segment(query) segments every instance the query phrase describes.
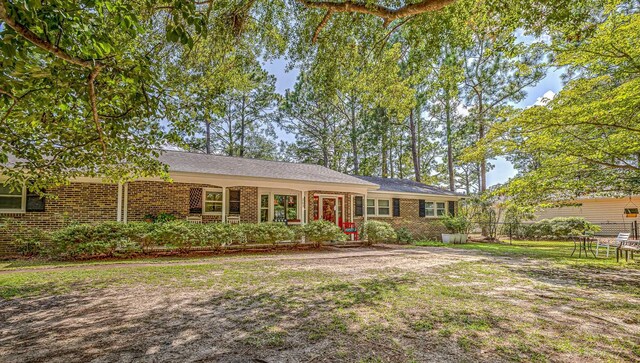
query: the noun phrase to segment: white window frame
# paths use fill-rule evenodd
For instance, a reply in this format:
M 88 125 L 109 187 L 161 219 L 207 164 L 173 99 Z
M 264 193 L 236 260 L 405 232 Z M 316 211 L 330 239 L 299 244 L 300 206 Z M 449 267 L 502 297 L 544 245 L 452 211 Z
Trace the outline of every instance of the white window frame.
M 289 221 L 288 224 L 303 224 L 304 219 L 303 198 L 304 193 L 300 191 L 280 188 L 259 188 L 258 193 L 258 201 L 257 205 L 258 215 L 258 223 L 272 223 L 275 215 L 274 209 L 274 199 L 275 195 L 296 196 L 297 203 L 297 207 L 296 209 L 299 222 L 293 222 Z M 268 194 L 268 222 L 262 222 L 260 217 L 261 215 L 261 197 Z
M 202 215 L 211 215 L 220 216 L 224 213 L 220 212 L 206 212 L 206 203 L 211 203 L 214 201 L 207 201 L 206 198 L 206 193 L 209 192 L 218 192 L 222 194 L 222 201 L 221 199 L 222 207 L 222 211 L 224 211 L 226 207 L 225 194 L 223 190 L 223 188 L 203 188 L 202 203 Z M 216 200 L 214 203 L 218 203 Z
M 18 209 L 0 208 L 0 213 L 25 213 L 26 211 L 26 191 L 27 193 L 26 187 L 22 186 L 22 192 L 20 196 L 21 200 L 21 207 L 22 208 Z M 4 197 L 17 198 L 19 197 L 17 195 L 9 194 L 0 194 L 0 197 Z
M 367 198 L 366 201 L 367 214 L 368 216 L 381 217 L 391 217 L 392 215 L 391 210 L 392 212 L 392 204 L 391 199 L 385 198 Z M 379 207 L 380 209 L 379 203 L 380 200 L 385 201 L 389 202 L 388 207 L 389 213 L 387 214 L 380 214 Z M 369 213 L 368 210 L 370 207 L 368 203 L 369 200 L 374 200 L 375 213 L 373 214 Z
M 425 201 L 425 218 L 440 218 L 445 216 L 447 212 L 447 202 L 445 201 L 427 201 L 429 200 Z M 444 204 L 443 208 L 439 208 L 438 205 L 439 203 Z M 444 214 L 438 214 L 438 210 L 442 210 Z M 431 202 L 432 206 L 431 208 L 430 208 L 426 205 Z M 428 214 L 428 211 L 430 211 L 434 214 L 430 215 Z
M 301 220 L 300 215 L 300 195 L 297 193 L 293 193 L 295 192 L 288 193 L 274 192 L 272 195 L 273 201 L 270 205 L 272 212 L 273 219 L 275 216 L 275 197 L 277 196 L 281 196 L 288 197 L 292 196 L 296 198 L 296 209 L 295 207 L 296 213 L 296 220 Z M 285 219 L 289 220 L 288 219 L 286 215 L 286 211 L 289 209 L 285 205 Z
M 271 221 L 272 220 L 271 211 L 272 207 L 272 203 L 271 194 L 269 193 L 261 193 L 259 194 L 258 203 L 258 222 L 261 223 L 267 223 Z M 262 219 L 262 210 L 265 210 L 266 208 L 267 214 L 267 220 L 263 222 Z M 262 206 L 262 198 L 263 196 L 267 196 L 267 206 L 265 207 Z

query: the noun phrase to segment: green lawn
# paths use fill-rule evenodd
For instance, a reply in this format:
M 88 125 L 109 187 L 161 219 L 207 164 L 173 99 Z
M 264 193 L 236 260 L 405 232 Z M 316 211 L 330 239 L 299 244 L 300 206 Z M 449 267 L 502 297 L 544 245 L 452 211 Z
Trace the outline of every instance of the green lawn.
M 633 260 L 625 261 L 623 256 L 618 263 L 616 260 L 614 248 L 610 248 L 609 257 L 606 257 L 606 248 L 600 248 L 598 258 L 595 258 L 591 252 L 585 258 L 582 252 L 582 257 L 578 257 L 578 250 L 571 256 L 574 249 L 574 243 L 566 241 L 518 241 L 494 243 L 477 242 L 473 242 L 461 244 L 444 244 L 440 242 L 430 241 L 422 241 L 414 243 L 417 246 L 435 246 L 455 249 L 476 250 L 500 256 L 515 256 L 529 258 L 534 258 L 552 260 L 559 265 L 570 266 L 591 266 L 595 268 L 617 268 L 619 269 L 630 268 L 640 269 L 640 263 Z M 594 253 L 596 247 L 594 242 L 593 247 Z M 638 261 L 640 262 L 640 255 L 637 255 Z
M 44 268 L 32 265 L 24 270 L 15 270 L 26 263 L 8 262 L 0 271 L 0 320 L 5 321 L 0 355 L 10 361 L 87 360 L 120 361 L 143 360 L 166 361 L 198 360 L 207 361 L 292 361 L 407 362 L 430 361 L 640 361 L 640 314 L 640 272 L 636 262 L 615 264 L 615 259 L 586 259 L 568 258 L 574 245 L 560 242 L 516 242 L 512 245 L 476 243 L 454 245 L 426 242 L 390 250 L 357 249 L 336 251 L 127 261 L 122 265 L 104 261 L 67 264 L 50 263 Z

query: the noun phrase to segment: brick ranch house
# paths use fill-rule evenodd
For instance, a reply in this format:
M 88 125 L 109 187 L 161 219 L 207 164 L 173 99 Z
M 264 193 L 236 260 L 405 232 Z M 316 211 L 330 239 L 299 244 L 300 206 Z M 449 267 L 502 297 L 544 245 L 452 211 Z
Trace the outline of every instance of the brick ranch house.
M 365 220 L 380 220 L 389 222 L 396 228 L 405 227 L 419 237 L 437 237 L 443 228 L 435 220 L 447 213 L 454 213 L 461 195 L 439 188 L 407 180 L 351 176 L 317 165 L 240 158 L 172 151 L 165 151 L 159 159 L 168 165 L 172 183 L 156 179 L 144 179 L 122 184 L 107 184 L 98 179 L 76 179 L 68 185 L 48 190 L 55 198 L 42 198 L 27 193 L 26 189 L 13 192 L 0 184 L 0 221 L 8 218 L 25 227 L 35 227 L 47 230 L 59 228 L 69 221 L 88 223 L 107 221 L 143 221 L 146 216 L 170 212 L 179 218 L 201 219 L 203 223 L 238 221 L 248 223 L 278 222 L 293 225 L 320 219 L 327 220 L 342 226 L 344 222 L 354 222 L 360 227 Z M 11 252 L 11 232 L 0 230 L 0 253 Z

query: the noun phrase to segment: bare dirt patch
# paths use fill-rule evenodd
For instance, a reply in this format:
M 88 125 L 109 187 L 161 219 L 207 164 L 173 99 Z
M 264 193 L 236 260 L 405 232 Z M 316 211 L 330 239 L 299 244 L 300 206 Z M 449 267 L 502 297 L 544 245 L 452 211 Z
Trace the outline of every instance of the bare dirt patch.
M 635 292 L 602 283 L 578 279 L 569 271 L 556 271 L 547 262 L 489 256 L 479 252 L 432 248 L 363 248 L 305 253 L 227 257 L 191 262 L 151 263 L 73 267 L 52 270 L 22 271 L 14 274 L 52 274 L 44 283 L 56 284 L 58 277 L 81 272 L 83 279 L 63 294 L 0 300 L 0 360 L 4 362 L 176 362 L 245 362 L 474 361 L 543 360 L 556 361 L 638 361 L 638 331 L 637 307 L 640 301 Z M 103 281 L 98 277 L 107 274 L 125 276 Z

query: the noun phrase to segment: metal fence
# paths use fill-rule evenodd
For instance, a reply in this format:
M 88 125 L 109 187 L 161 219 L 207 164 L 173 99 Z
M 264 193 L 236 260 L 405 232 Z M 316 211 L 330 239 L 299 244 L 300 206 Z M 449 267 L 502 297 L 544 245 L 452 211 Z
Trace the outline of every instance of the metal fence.
M 606 237 L 614 237 L 621 233 L 630 233 L 632 239 L 639 239 L 639 226 L 637 221 L 632 221 L 624 223 L 622 222 L 597 222 L 591 221 L 591 223 L 600 227 L 600 231 L 595 233 L 595 236 Z M 501 222 L 497 222 L 495 227 L 497 235 L 510 238 L 516 238 L 520 237 L 522 229 L 535 224 L 534 222 L 524 222 L 517 225 Z M 476 223 L 475 228 L 471 233 L 480 234 L 482 231 L 480 225 Z

